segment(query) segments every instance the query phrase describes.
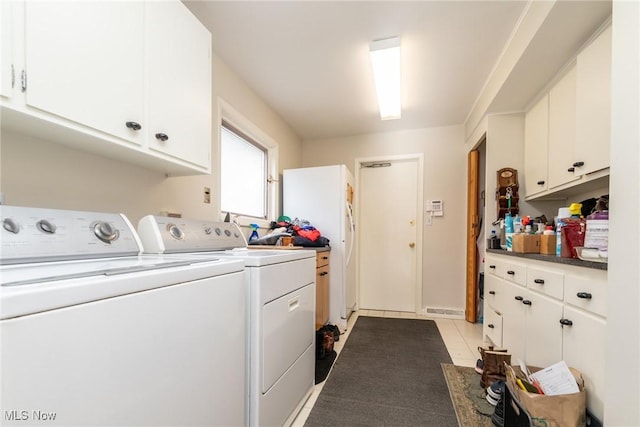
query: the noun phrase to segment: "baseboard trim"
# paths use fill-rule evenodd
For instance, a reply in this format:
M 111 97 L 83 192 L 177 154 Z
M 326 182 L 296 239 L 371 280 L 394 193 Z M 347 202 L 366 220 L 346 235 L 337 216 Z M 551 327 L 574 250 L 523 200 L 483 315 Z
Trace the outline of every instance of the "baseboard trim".
M 440 307 L 424 307 L 421 314 L 432 317 L 438 317 L 456 319 L 465 319 L 465 311 L 461 309 L 456 309 Z

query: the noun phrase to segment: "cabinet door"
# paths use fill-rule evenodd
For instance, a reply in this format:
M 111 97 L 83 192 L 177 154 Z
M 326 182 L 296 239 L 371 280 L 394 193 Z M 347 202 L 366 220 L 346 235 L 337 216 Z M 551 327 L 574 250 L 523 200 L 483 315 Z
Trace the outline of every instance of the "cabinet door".
M 593 42 L 577 56 L 577 141 L 575 157 L 574 161 L 584 163 L 575 170 L 581 174 L 585 174 L 609 167 L 609 160 L 611 108 L 611 25 L 597 37 Z
M 212 130 L 211 83 L 211 35 L 180 1 L 163 1 L 161 2 L 148 2 L 149 94 L 149 148 L 210 169 L 211 134 Z
M 574 154 L 576 143 L 576 68 L 574 65 L 569 71 L 551 90 L 549 94 L 549 185 L 550 189 L 569 182 L 578 178 L 580 174 L 574 172 L 573 164 L 575 160 Z
M 27 81 L 26 100 L 28 105 L 115 136 L 138 143 L 144 140 L 143 132 L 128 128 L 126 122 L 140 123 L 144 132 L 143 116 L 144 112 L 144 2 L 130 2 L 94 1 L 88 2 L 26 2 L 26 59 Z
M 512 356 L 512 360 L 516 363 L 518 359 L 525 361 L 525 307 L 522 303 L 526 295 L 526 289 L 520 286 L 503 282 L 503 290 L 505 298 L 505 304 L 502 313 L 502 346 L 508 349 Z
M 605 371 L 606 321 L 602 318 L 572 307 L 564 306 L 564 319 L 570 321 L 572 325 L 562 326 L 563 346 L 563 358 L 568 365 L 581 371 L 583 375 L 587 392 L 587 407 L 599 420 L 603 420 L 604 406 Z
M 12 26 L 12 2 L 8 1 L 4 1 L 0 3 L 0 95 L 9 98 L 12 93 L 12 83 L 15 78 L 15 70 L 13 66 L 13 54 L 12 43 L 13 39 L 12 35 L 13 31 Z
M 540 367 L 545 367 L 553 364 L 562 359 L 562 335 L 557 328 L 558 323 L 562 316 L 563 311 L 561 302 L 540 294 L 529 291 L 522 303 L 525 307 L 526 316 L 526 342 L 525 346 L 526 360 L 527 364 Z
M 328 322 L 329 318 L 329 266 L 325 265 L 316 269 L 316 308 L 315 319 L 316 329 Z
M 525 164 L 524 168 L 525 172 L 525 195 L 528 196 L 547 190 L 548 186 L 548 134 L 549 96 L 545 95 L 526 115 L 525 120 L 525 154 L 524 156 Z
M 503 292 L 501 284 L 503 281 L 495 276 L 490 274 L 486 274 L 484 280 L 485 284 L 484 289 L 484 299 L 487 304 L 492 307 L 499 311 L 501 310 L 504 305 L 504 297 L 502 296 Z

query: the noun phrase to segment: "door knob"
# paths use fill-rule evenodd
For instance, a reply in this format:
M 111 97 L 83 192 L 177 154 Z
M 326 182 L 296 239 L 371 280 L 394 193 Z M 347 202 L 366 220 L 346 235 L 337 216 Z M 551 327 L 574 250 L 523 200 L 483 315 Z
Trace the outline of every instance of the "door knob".
M 413 242 L 409 243 L 409 247 L 412 248 L 416 247 L 415 246 L 415 244 L 416 243 Z

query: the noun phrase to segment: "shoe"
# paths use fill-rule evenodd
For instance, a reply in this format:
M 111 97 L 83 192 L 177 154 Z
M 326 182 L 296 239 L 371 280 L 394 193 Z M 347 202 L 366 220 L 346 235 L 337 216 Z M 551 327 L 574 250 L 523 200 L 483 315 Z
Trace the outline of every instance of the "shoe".
M 491 386 L 486 388 L 486 399 L 491 405 L 496 406 L 504 393 L 504 389 L 505 385 L 504 381 L 495 381 Z
M 505 400 L 502 394 L 496 405 L 494 412 L 491 417 L 492 424 L 497 427 L 504 427 L 504 404 Z
M 490 387 L 494 383 L 501 380 L 506 380 L 506 373 L 505 362 L 508 366 L 511 362 L 511 355 L 502 351 L 484 351 L 483 356 L 483 370 L 480 382 L 482 388 Z
M 482 359 L 477 359 L 477 361 L 475 367 L 475 372 L 481 375 L 482 375 L 483 371 L 483 363 Z

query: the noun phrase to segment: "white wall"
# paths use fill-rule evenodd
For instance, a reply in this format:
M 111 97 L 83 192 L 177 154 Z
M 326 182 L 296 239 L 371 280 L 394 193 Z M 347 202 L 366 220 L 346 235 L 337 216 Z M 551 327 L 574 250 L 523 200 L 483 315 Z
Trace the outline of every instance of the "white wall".
M 300 140 L 282 120 L 214 54 L 213 61 L 213 97 L 214 101 L 212 139 L 212 174 L 190 177 L 166 178 L 163 174 L 124 162 L 117 161 L 50 142 L 3 130 L 1 134 L 0 169 L 1 190 L 5 196 L 5 204 L 69 209 L 122 212 L 126 214 L 134 224 L 144 215 L 163 211 L 180 212 L 186 217 L 210 219 L 219 219 L 220 200 L 219 193 L 218 117 L 217 98 L 221 97 L 280 145 L 279 169 L 300 166 L 302 149 Z M 203 203 L 204 186 L 211 188 L 211 204 Z
M 607 334 L 605 412 L 604 424 L 608 426 L 640 426 L 640 411 L 638 403 L 640 392 L 640 267 L 638 262 L 640 258 L 640 175 L 638 169 L 640 162 L 640 35 L 640 2 L 613 1 L 612 52 L 612 114 L 611 133 L 610 218 L 609 241 Z
M 414 130 L 303 142 L 303 166 L 307 167 L 335 164 L 346 164 L 352 172 L 357 173 L 354 169 L 355 159 L 361 157 L 372 157 L 419 153 L 424 153 L 424 199 L 444 199 L 445 215 L 433 221 L 433 226 L 425 226 L 423 234 L 423 297 L 422 306 L 436 307 L 465 310 L 466 178 L 467 155 L 464 143 L 463 125 L 457 126 Z
M 302 157 L 302 145 L 300 140 L 286 123 L 249 87 L 219 58 L 214 54 L 213 61 L 213 109 L 214 116 L 212 134 L 212 160 L 213 166 L 211 176 L 197 176 L 170 178 L 164 184 L 166 190 L 171 196 L 169 204 L 183 210 L 184 215 L 195 218 L 220 219 L 220 196 L 219 143 L 220 104 L 217 99 L 221 99 L 242 115 L 256 127 L 279 145 L 278 169 L 280 173 L 283 169 L 299 167 Z M 212 192 L 212 205 L 207 205 L 202 202 L 204 186 L 210 187 Z M 281 186 L 281 182 L 275 184 Z

